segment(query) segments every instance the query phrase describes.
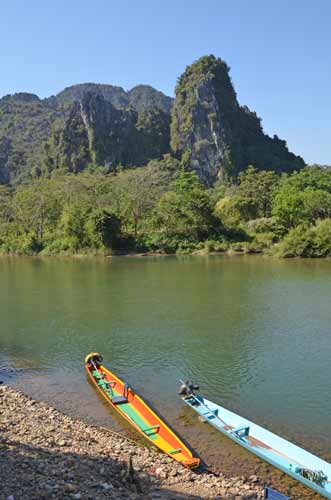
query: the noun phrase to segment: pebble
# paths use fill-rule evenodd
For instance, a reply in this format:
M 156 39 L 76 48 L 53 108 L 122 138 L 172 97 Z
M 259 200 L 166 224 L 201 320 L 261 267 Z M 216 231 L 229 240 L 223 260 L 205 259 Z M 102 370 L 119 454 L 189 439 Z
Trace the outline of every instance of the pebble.
M 66 492 L 71 493 L 73 493 L 77 491 L 78 487 L 77 485 L 71 483 L 67 483 L 64 488 Z
M 108 483 L 104 482 L 106 483 L 102 483 L 101 486 L 104 489 L 102 490 L 108 491 L 112 489 L 113 489 L 113 488 L 112 484 Z

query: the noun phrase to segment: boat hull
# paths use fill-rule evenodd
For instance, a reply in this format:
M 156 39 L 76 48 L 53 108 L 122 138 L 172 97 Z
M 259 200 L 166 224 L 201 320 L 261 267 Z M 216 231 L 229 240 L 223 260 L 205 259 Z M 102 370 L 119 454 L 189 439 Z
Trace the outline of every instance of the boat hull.
M 184 402 L 193 409 L 206 421 L 219 430 L 233 441 L 267 462 L 279 469 L 311 489 L 331 500 L 331 465 L 325 461 L 275 434 L 232 412 L 206 399 L 199 395 L 195 399 L 188 397 L 182 398 Z M 307 469 L 317 471 L 322 471 L 329 480 L 322 486 L 304 477 L 296 470 Z
M 200 459 L 193 456 L 191 451 L 174 432 L 143 400 L 135 391 L 113 373 L 102 365 L 92 366 L 89 362 L 89 356 L 87 356 L 85 366 L 88 374 L 93 384 L 109 405 L 129 423 L 134 428 L 155 446 L 175 460 L 190 468 L 199 467 Z

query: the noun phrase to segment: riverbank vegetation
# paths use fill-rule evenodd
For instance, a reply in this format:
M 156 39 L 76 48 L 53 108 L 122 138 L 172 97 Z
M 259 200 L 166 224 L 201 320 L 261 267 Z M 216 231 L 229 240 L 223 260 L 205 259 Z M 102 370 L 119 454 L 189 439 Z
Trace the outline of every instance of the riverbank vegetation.
M 95 167 L 78 174 L 67 174 L 58 170 L 48 177 L 41 177 L 28 184 L 18 185 L 16 189 L 0 185 L 0 251 L 6 254 L 47 255 L 70 254 L 109 254 L 137 252 L 180 253 L 231 251 L 250 253 L 265 252 L 284 257 L 322 257 L 331 256 L 331 169 L 315 166 L 305 168 L 298 172 L 280 175 L 272 171 L 260 170 L 250 167 L 235 180 L 219 182 L 209 189 L 202 185 L 193 171 L 184 171 L 178 161 L 166 154 L 162 160 L 153 160 L 145 167 L 120 170 L 110 175 Z

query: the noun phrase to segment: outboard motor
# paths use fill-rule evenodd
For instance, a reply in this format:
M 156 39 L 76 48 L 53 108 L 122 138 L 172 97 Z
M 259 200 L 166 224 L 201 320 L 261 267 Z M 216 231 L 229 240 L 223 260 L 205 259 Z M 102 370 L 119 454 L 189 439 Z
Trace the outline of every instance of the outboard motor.
M 102 356 L 98 353 L 94 352 L 96 353 L 91 353 L 85 357 L 85 362 L 88 363 L 95 368 L 100 366 L 101 365 L 102 365 L 103 360 Z
M 185 382 L 181 381 L 182 384 L 179 389 L 178 394 L 183 396 L 187 396 L 194 395 L 194 391 L 199 390 L 199 386 L 192 381 L 189 380 Z

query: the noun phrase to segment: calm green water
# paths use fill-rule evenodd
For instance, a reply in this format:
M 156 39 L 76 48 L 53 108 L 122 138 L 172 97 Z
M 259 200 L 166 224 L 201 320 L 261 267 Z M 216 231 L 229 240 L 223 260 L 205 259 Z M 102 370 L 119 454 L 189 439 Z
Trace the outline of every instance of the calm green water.
M 199 383 L 204 395 L 330 459 L 331 435 L 330 361 L 331 355 L 331 261 L 283 261 L 253 257 L 128 258 L 69 260 L 0 259 L 0 368 L 25 368 L 11 373 L 9 382 L 74 414 L 94 422 L 118 428 L 121 424 L 100 402 L 93 389 L 86 381 L 83 364 L 85 354 L 93 350 L 99 351 L 108 365 L 137 389 L 174 425 L 180 427 L 182 433 L 210 463 L 223 462 L 218 447 L 223 443 L 213 430 L 198 422 L 184 406 L 176 394 L 179 379 L 191 377 Z M 6 369 L 1 375 L 2 380 L 8 373 Z

